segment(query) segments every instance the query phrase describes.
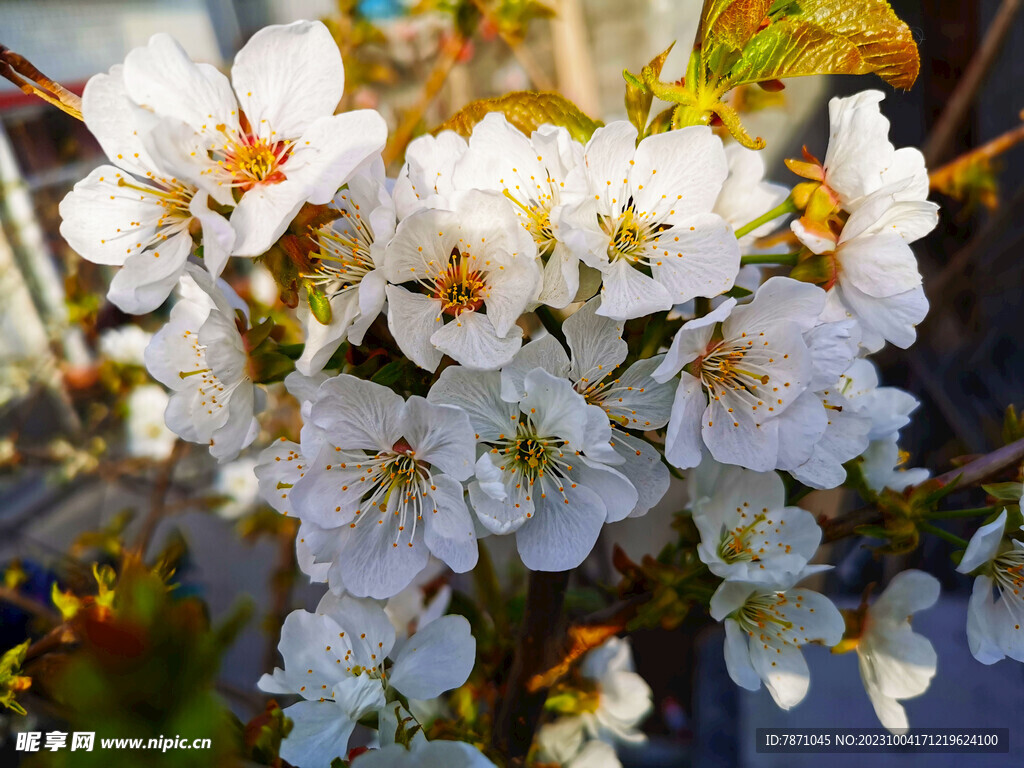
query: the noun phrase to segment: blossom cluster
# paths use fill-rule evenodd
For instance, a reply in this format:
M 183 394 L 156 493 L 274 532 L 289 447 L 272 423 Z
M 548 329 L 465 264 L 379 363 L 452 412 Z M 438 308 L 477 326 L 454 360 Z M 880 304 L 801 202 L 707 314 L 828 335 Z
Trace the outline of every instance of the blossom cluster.
M 907 348 L 928 308 L 911 245 L 938 222 L 920 151 L 892 147 L 877 90 L 830 102 L 831 134 L 824 162 L 809 154 L 789 167 L 806 180 L 791 191 L 765 181 L 762 159 L 701 124 L 644 137 L 628 122 L 610 122 L 581 143 L 566 128 L 546 123 L 525 134 L 500 113 L 486 114 L 467 139 L 449 130 L 412 141 L 396 178 L 387 178 L 381 154 L 388 133 L 381 115 L 367 110 L 335 114 L 345 79 L 340 54 L 323 24 L 302 22 L 261 30 L 240 51 L 228 76 L 189 59 L 177 42 L 162 34 L 86 86 L 83 118 L 111 160 L 74 187 L 61 206 L 63 236 L 86 260 L 117 267 L 107 298 L 127 313 L 149 313 L 176 292 L 169 319 L 145 349 L 145 366 L 168 390 L 166 425 L 226 463 L 257 440 L 268 378 L 265 351 L 274 323 L 260 322 L 220 275 L 234 258 L 289 265 L 274 272 L 283 290 L 295 292 L 305 341 L 284 384 L 299 403 L 303 425 L 298 443 L 282 437 L 263 449 L 254 469 L 262 497 L 279 512 L 299 519 L 298 562 L 311 579 L 330 587 L 316 610 L 292 612 L 281 631 L 283 667 L 259 681 L 263 691 L 300 697 L 286 712 L 295 723 L 281 756 L 302 768 L 324 766 L 345 753 L 356 722 L 376 715 L 381 749 L 356 759 L 369 768 L 410 746 L 416 765 L 491 765 L 474 747 L 443 742 L 392 743 L 419 704 L 465 684 L 474 667 L 475 643 L 467 620 L 437 609 L 400 638 L 387 614 L 438 563 L 459 574 L 477 566 L 481 537 L 514 535 L 520 559 L 532 571 L 568 571 L 587 559 L 605 525 L 648 514 L 667 495 L 671 471 L 687 469 L 699 558 L 720 581 L 709 614 L 724 625 L 728 673 L 744 689 L 764 685 L 783 709 L 803 700 L 810 680 L 801 647 L 855 645 L 866 689 L 884 726 L 908 727 L 899 700 L 922 694 L 935 671 L 935 652 L 910 626 L 908 616 L 936 602 L 939 583 L 920 571 L 901 573 L 873 605 L 846 619 L 828 598 L 798 583 L 830 566 L 814 563 L 823 534 L 813 515 L 787 502 L 782 472 L 810 489 L 836 488 L 855 470 L 868 488 L 901 490 L 928 477 L 924 470 L 902 470 L 897 436 L 918 404 L 907 392 L 881 385 L 869 355 L 888 343 Z M 650 691 L 632 670 L 628 646 L 615 639 L 593 652 L 580 673 L 605 693 L 540 732 L 541 751 L 565 765 L 597 765 L 616 740 L 631 740 L 650 705 Z M 971 649 L 987 664 L 1005 655 L 1020 659 L 1020 543 L 1004 540 L 1005 518 L 979 531 L 960 568 L 981 571 L 971 609 Z M 412 364 L 425 386 L 369 380 L 338 350 L 372 345 Z M 769 264 L 773 252 L 759 241 L 777 227 L 764 212 L 782 208 L 801 259 L 792 272 L 764 277 L 744 256 Z

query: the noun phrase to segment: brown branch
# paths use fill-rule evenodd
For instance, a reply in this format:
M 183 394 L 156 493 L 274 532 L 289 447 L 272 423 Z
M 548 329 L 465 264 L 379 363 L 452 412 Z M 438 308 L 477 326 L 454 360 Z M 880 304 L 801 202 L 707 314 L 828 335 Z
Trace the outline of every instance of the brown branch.
M 26 650 L 25 661 L 27 662 L 46 654 L 78 642 L 78 637 L 71 625 L 64 623 L 56 627 L 34 643 Z
M 143 522 L 135 541 L 134 548 L 138 551 L 139 555 L 144 557 L 155 530 L 166 513 L 168 494 L 176 465 L 187 452 L 189 447 L 188 443 L 178 439 L 175 443 L 170 454 L 161 465 L 159 473 L 154 484 L 149 512 Z
M 557 650 L 556 661 L 541 673 L 536 674 L 527 681 L 527 688 L 530 692 L 550 688 L 569 672 L 573 664 L 589 651 L 601 645 L 610 638 L 625 631 L 631 620 L 636 617 L 639 607 L 650 599 L 650 594 L 642 594 L 612 605 L 605 609 L 594 613 L 569 627 L 556 645 Z
M 961 467 L 947 472 L 927 482 L 943 488 L 956 480 L 958 488 L 977 484 L 1009 466 L 1024 459 L 1024 439 L 1020 439 L 981 457 Z M 827 521 L 822 524 L 823 534 L 822 542 L 828 543 L 855 534 L 859 526 L 879 524 L 883 519 L 883 512 L 877 506 L 866 506 Z
M 1015 17 L 1021 6 L 1021 0 L 1003 0 L 1002 4 L 970 62 L 924 146 L 923 151 L 928 165 L 938 164 L 946 157 L 957 132 L 965 120 L 985 78 L 995 61 L 1012 26 Z
M 529 688 L 529 682 L 550 667 L 550 659 L 554 658 L 553 640 L 561 631 L 562 610 L 570 572 L 545 572 L 535 571 L 530 574 L 523 624 L 513 660 L 505 685 L 505 693 L 498 709 L 492 736 L 492 747 L 509 758 L 508 766 L 521 766 L 528 752 L 547 697 L 547 687 Z
M 58 624 L 61 620 L 60 614 L 46 605 L 30 598 L 11 588 L 0 586 L 0 600 L 16 607 L 38 618 L 43 619 L 51 624 Z
M 25 58 L 0 44 L 0 75 L 11 82 L 26 94 L 37 96 L 79 120 L 83 119 L 81 109 L 81 98 L 48 77 L 41 72 Z

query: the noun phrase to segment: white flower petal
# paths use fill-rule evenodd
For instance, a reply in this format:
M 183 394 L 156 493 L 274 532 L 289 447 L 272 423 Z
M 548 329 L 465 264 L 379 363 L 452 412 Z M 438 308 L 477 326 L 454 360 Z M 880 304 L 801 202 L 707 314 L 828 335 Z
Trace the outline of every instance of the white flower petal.
M 465 573 L 475 567 L 478 559 L 478 546 L 473 521 L 464 499 L 463 485 L 445 474 L 433 477 L 434 489 L 430 491 L 431 504 L 424 503 L 421 508 L 424 528 L 424 540 L 433 555 L 441 560 L 457 573 Z
M 513 425 L 513 417 L 517 409 L 515 404 L 506 402 L 501 396 L 501 376 L 497 371 L 479 372 L 456 366 L 451 366 L 444 369 L 428 394 L 428 401 L 459 407 L 468 414 L 478 441 L 492 441 L 508 433 Z
M 606 509 L 602 499 L 596 493 L 581 485 L 574 489 L 564 488 L 565 499 L 561 494 L 548 494 L 548 498 L 539 503 L 532 519 L 520 528 L 516 534 L 517 548 L 525 566 L 531 570 L 550 571 L 562 571 L 577 567 L 592 550 L 606 519 Z
M 499 337 L 488 316 L 474 311 L 463 311 L 455 318 L 433 332 L 430 337 L 430 343 L 439 351 L 448 355 L 466 367 L 479 370 L 495 370 L 509 362 L 520 348 L 522 343 L 522 329 L 514 324 L 505 337 Z
M 415 451 L 416 458 L 437 467 L 444 473 L 459 481 L 467 479 L 472 475 L 475 461 L 475 436 L 467 412 L 453 406 L 433 403 L 414 395 L 406 402 L 402 420 L 403 435 Z
M 346 450 L 362 449 L 371 451 L 390 450 L 402 434 L 402 421 L 403 403 L 402 398 L 387 387 L 349 375 L 344 374 L 324 382 L 318 390 L 317 401 L 313 404 L 311 412 L 312 420 L 329 434 L 332 443 Z
M 469 622 L 462 616 L 450 615 L 439 618 L 409 638 L 398 655 L 389 675 L 389 683 L 409 698 L 420 699 L 432 699 L 460 686 L 468 679 L 475 663 L 476 642 L 471 633 Z
M 286 25 L 267 26 L 255 33 L 236 55 L 231 74 L 240 105 L 254 131 L 260 136 L 269 136 L 272 129 L 280 139 L 298 137 L 316 118 L 333 114 L 342 96 L 344 85 L 344 70 L 340 52 L 329 31 L 320 21 L 299 21 Z

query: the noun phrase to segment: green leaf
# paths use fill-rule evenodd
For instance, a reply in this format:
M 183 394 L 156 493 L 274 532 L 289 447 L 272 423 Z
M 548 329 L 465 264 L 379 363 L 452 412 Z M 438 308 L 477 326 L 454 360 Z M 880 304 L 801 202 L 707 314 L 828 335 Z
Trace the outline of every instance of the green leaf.
M 992 484 L 982 485 L 982 489 L 989 495 L 1000 501 L 1008 501 L 1015 504 L 1019 503 L 1024 489 L 1024 484 L 1017 482 L 1003 482 Z
M 474 126 L 488 113 L 497 112 L 503 113 L 510 123 L 528 136 L 542 124 L 552 124 L 566 128 L 576 141 L 586 142 L 602 123 L 591 118 L 570 101 L 556 93 L 526 91 L 518 91 L 496 98 L 482 99 L 469 104 L 435 129 L 434 134 L 448 129 L 468 138 L 471 134 Z
M 727 77 L 730 86 L 776 79 L 817 74 L 876 74 L 894 87 L 908 89 L 914 84 L 920 68 L 919 54 L 911 30 L 893 11 L 886 0 L 801 0 L 797 4 L 788 6 L 763 29 L 752 36 Z
M 627 70 L 622 73 L 627 85 L 625 97 L 625 105 L 628 117 L 637 130 L 638 138 L 643 138 L 646 134 L 646 129 L 653 98 L 653 92 L 643 83 L 651 74 L 655 78 L 659 77 L 663 68 L 665 61 L 675 44 L 674 42 L 660 54 L 652 59 L 639 76 L 634 75 Z

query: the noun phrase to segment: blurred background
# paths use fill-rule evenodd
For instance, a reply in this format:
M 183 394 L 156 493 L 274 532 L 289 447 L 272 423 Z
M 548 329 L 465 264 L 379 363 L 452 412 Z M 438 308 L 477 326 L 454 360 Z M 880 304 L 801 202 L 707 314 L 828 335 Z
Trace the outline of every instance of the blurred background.
M 255 614 L 223 657 L 217 692 L 245 722 L 264 707 L 254 682 L 273 665 L 279 620 L 293 607 L 314 605 L 321 591 L 298 577 L 287 537 L 256 499 L 251 456 L 218 468 L 203 451 L 182 451 L 162 426 L 164 395 L 142 384 L 141 351 L 159 319 L 141 318 L 142 332 L 102 298 L 110 275 L 82 260 L 59 238 L 57 205 L 72 185 L 105 159 L 82 124 L 0 80 L 0 484 L 0 568 L 5 574 L 4 599 L 15 590 L 46 604 L 52 585 L 94 560 L 117 556 L 118 540 L 142 542 L 154 552 L 175 548 L 179 580 L 207 602 L 215 622 L 248 597 Z M 176 36 L 194 59 L 225 66 L 248 37 L 262 26 L 305 18 L 324 18 L 337 37 L 346 62 L 346 106 L 378 108 L 395 129 L 413 135 L 436 125 L 470 100 L 525 88 L 558 89 L 602 121 L 624 118 L 622 69 L 636 70 L 675 40 L 680 41 L 664 68 L 666 80 L 682 75 L 700 12 L 701 0 L 502 0 L 496 3 L 302 0 L 0 0 L 0 43 L 28 58 L 46 74 L 78 94 L 90 76 L 107 69 L 159 30 Z M 944 209 L 939 228 L 915 247 L 933 308 L 911 351 L 889 350 L 876 356 L 884 383 L 909 389 L 922 403 L 901 441 L 912 465 L 945 471 L 954 457 L 991 450 L 998 442 L 1006 406 L 1024 402 L 1023 261 L 1024 151 L 1012 148 L 992 161 L 976 163 L 934 196 Z M 894 8 L 916 33 L 922 56 L 921 76 L 911 93 L 897 93 L 873 77 L 791 79 L 781 94 L 749 92 L 746 107 L 750 131 L 769 140 L 765 154 L 772 181 L 794 183 L 781 160 L 798 155 L 802 145 L 821 158 L 828 138 L 826 99 L 868 88 L 883 88 L 893 144 L 925 146 L 931 170 L 969 150 L 1021 128 L 1024 16 L 1007 1 L 893 0 Z M 727 678 L 718 631 L 685 623 L 675 631 L 641 631 L 632 639 L 638 670 L 655 690 L 656 710 L 646 724 L 650 744 L 622 754 L 624 764 L 640 766 L 818 766 L 822 755 L 755 755 L 754 728 L 771 726 L 876 726 L 852 656 L 831 657 L 826 649 L 810 648 L 812 684 L 808 699 L 788 713 L 777 710 L 766 692 L 742 692 Z M 985 668 L 970 658 L 964 628 L 969 581 L 953 572 L 945 543 L 928 541 L 910 556 L 876 559 L 863 540 L 846 540 L 823 555 L 838 566 L 821 585 L 845 607 L 855 606 L 865 585 L 916 565 L 940 576 L 944 589 L 939 605 L 914 620 L 939 653 L 939 672 L 926 696 L 905 703 L 913 726 L 1019 727 L 1024 706 L 1024 667 L 1009 660 Z M 617 543 L 634 559 L 657 552 L 670 536 L 671 514 L 686 503 L 681 483 L 648 516 L 609 527 L 581 578 L 611 584 L 610 551 Z M 1013 766 L 1024 764 L 1024 743 L 1011 743 L 1010 755 L 874 755 L 878 765 Z M 0 599 L 0 650 L 18 643 L 38 617 L 31 606 Z M 259 268 L 238 274 L 243 294 L 255 303 L 273 307 L 276 291 Z M 44 705 L 26 720 L 0 713 L 0 765 L 17 765 L 10 729 L 30 729 Z M 943 116 L 973 60 L 980 79 L 957 122 Z M 841 490 L 808 496 L 805 506 L 831 515 L 858 502 Z M 489 540 L 500 573 L 513 572 L 509 542 Z M 295 428 L 271 414 L 265 439 Z M 863 757 L 830 755 L 827 764 L 860 766 Z M 994 47 L 986 62 L 977 59 L 987 35 Z M 289 412 L 287 396 L 278 392 L 279 417 Z

